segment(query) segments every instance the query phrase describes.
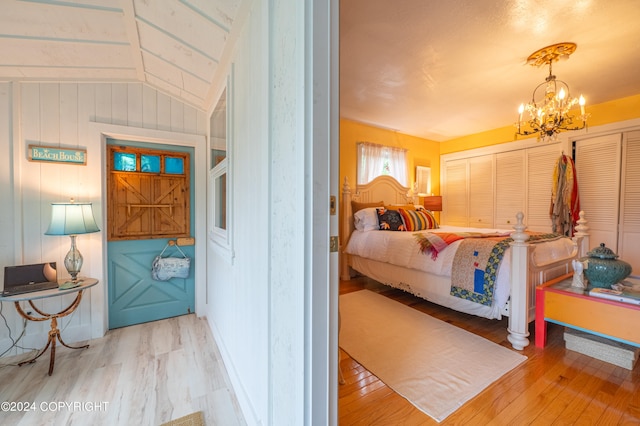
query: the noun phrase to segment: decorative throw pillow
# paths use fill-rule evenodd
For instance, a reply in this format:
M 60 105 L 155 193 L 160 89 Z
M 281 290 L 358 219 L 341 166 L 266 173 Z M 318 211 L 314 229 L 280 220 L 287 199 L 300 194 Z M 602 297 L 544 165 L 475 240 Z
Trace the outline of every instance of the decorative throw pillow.
M 406 231 L 415 231 L 431 229 L 436 229 L 439 227 L 433 214 L 427 210 L 411 210 L 399 209 L 399 212 L 405 224 Z
M 379 230 L 400 231 L 406 231 L 404 223 L 400 214 L 397 210 L 393 210 L 382 207 L 376 209 L 378 216 Z

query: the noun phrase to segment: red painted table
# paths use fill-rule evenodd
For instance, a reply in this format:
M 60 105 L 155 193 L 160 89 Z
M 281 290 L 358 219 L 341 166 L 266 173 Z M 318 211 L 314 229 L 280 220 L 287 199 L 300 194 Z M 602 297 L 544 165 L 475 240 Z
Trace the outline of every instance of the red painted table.
M 535 346 L 543 348 L 546 343 L 547 321 L 587 332 L 631 345 L 640 347 L 640 306 L 596 297 L 589 296 L 585 290 L 571 287 L 572 274 L 567 274 L 544 283 L 536 287 Z

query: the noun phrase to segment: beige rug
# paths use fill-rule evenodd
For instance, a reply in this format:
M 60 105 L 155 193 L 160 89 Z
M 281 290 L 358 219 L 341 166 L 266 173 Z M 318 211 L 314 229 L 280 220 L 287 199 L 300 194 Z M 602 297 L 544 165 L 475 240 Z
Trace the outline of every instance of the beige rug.
M 341 331 L 339 341 L 342 348 L 352 357 L 374 374 L 387 385 L 433 419 L 440 422 L 492 383 L 524 361 L 526 357 L 514 351 L 432 317 L 371 291 L 362 290 L 340 296 Z
M 202 411 L 198 411 L 183 417 L 162 424 L 162 426 L 204 426 L 204 419 Z

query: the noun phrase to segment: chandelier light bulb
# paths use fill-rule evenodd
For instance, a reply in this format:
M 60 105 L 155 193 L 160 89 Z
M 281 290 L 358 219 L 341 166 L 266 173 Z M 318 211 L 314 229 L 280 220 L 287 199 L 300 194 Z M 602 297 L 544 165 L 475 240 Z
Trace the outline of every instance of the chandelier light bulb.
M 560 101 L 564 100 L 564 99 L 566 95 L 564 89 L 565 88 L 561 88 L 558 94 L 558 98 Z

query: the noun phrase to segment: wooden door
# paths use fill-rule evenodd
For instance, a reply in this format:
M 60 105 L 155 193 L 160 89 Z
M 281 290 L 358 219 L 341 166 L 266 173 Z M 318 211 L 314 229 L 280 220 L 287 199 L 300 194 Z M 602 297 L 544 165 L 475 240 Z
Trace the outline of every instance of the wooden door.
M 178 147 L 168 150 L 145 145 L 133 147 L 112 143 L 107 146 L 107 204 L 109 329 L 191 313 L 195 309 L 193 272 L 185 279 L 173 278 L 167 281 L 155 281 L 151 275 L 151 266 L 155 257 L 160 254 L 169 241 L 191 236 L 191 165 L 189 149 Z M 184 246 L 180 249 L 191 259 L 191 270 L 194 271 L 193 246 Z M 169 247 L 163 256 L 182 256 L 174 247 Z
M 523 187 L 526 193 L 526 208 L 524 220 L 527 226 L 529 231 L 546 232 L 551 232 L 552 228 L 552 223 L 550 217 L 550 208 L 552 195 L 553 179 L 553 175 L 556 162 L 562 153 L 561 144 L 550 144 L 526 149 L 526 183 Z
M 622 174 L 620 204 L 619 236 L 617 253 L 621 259 L 631 264 L 633 276 L 640 276 L 640 242 L 640 130 L 624 134 L 622 157 Z
M 618 248 L 618 229 L 620 194 L 621 158 L 621 144 L 622 134 L 609 135 L 579 140 L 575 142 L 575 160 L 581 209 L 585 211 L 589 229 L 591 249 L 603 242 L 609 248 L 617 252 Z
M 468 191 L 469 227 L 490 228 L 494 227 L 494 172 L 495 168 L 494 163 L 494 154 L 469 158 L 468 163 Z

